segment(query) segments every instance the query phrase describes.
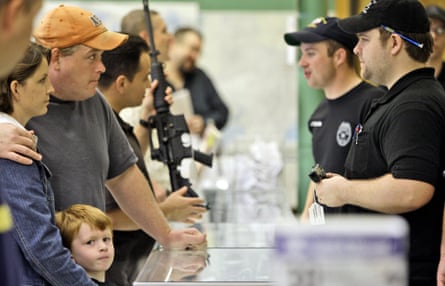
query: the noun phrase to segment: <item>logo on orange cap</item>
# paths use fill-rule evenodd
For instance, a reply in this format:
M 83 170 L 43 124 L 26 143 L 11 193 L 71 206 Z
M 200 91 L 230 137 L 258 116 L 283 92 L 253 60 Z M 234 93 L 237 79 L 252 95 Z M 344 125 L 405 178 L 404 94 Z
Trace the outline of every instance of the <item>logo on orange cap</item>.
M 93 15 L 90 16 L 90 20 L 94 23 L 92 24 L 97 27 L 98 26 L 102 24 L 102 21 L 97 16 L 93 14 Z

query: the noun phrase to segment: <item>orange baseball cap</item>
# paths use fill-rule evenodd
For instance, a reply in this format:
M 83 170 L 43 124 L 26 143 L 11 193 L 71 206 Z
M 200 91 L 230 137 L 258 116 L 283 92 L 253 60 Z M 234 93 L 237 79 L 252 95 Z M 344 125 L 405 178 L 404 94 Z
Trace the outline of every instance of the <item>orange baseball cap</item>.
M 49 48 L 65 48 L 81 44 L 99 50 L 111 50 L 121 45 L 128 39 L 128 35 L 110 31 L 104 26 L 99 18 L 91 12 L 78 7 L 70 6 L 60 5 L 46 14 L 33 34 L 37 42 L 43 46 Z

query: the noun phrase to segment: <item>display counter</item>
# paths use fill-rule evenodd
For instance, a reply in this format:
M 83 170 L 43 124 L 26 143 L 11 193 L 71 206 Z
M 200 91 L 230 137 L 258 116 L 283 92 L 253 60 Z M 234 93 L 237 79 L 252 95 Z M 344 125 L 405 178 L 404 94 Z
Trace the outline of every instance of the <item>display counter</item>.
M 240 248 L 231 247 L 227 248 L 211 248 L 201 251 L 174 251 L 162 249 L 155 249 L 151 254 L 134 285 L 146 286 L 163 285 L 223 285 L 227 286 L 238 285 L 248 286 L 252 285 L 273 285 L 272 280 L 272 271 L 270 262 L 270 258 L 273 253 L 273 249 L 269 248 Z
M 201 194 L 211 208 L 201 223 L 194 226 L 207 235 L 207 249 L 199 251 L 174 251 L 155 247 L 133 285 L 228 285 L 272 285 L 272 268 L 271 259 L 273 252 L 275 230 L 276 224 L 285 222 L 295 225 L 297 221 L 291 212 L 284 195 L 284 191 L 279 189 L 267 191 L 262 190 L 248 191 L 236 191 L 208 189 Z M 180 229 L 187 226 L 183 224 L 172 224 L 173 228 Z
M 273 254 L 274 234 L 274 225 L 270 224 L 210 223 L 206 223 L 195 226 L 207 234 L 208 246 L 206 250 L 183 251 L 175 250 L 167 250 L 160 247 L 155 247 L 133 285 L 214 285 L 223 285 L 227 286 L 236 285 L 272 285 L 272 272 L 270 259 Z
M 155 247 L 133 285 L 174 285 L 243 286 L 266 285 L 295 286 L 376 286 L 407 286 L 407 247 L 408 227 L 406 222 L 397 216 L 363 216 L 349 217 L 330 218 L 325 226 L 315 226 L 296 224 L 250 224 L 228 223 L 208 223 L 196 226 L 208 235 L 208 248 L 204 250 L 181 251 L 164 249 L 160 247 Z
M 133 285 L 147 286 L 164 285 L 233 286 L 275 285 L 284 286 L 357 286 L 407 286 L 407 258 L 408 224 L 399 216 L 374 216 L 356 215 L 326 217 L 326 225 L 316 225 L 300 224 L 292 215 L 281 193 L 276 191 L 264 192 L 257 191 L 252 192 L 208 191 L 203 195 L 212 207 L 206 216 L 208 220 L 195 226 L 207 235 L 207 249 L 190 251 L 168 250 L 159 247 L 155 247 Z M 172 224 L 173 228 L 185 228 L 184 224 Z

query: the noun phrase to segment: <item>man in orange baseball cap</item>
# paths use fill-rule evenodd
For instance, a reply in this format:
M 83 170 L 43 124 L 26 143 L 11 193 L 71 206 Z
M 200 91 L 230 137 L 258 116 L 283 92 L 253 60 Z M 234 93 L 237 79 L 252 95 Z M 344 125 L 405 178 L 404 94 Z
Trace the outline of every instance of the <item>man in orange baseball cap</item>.
M 193 228 L 182 230 L 172 230 L 167 222 L 154 197 L 145 178 L 136 165 L 137 159 L 106 100 L 96 90 L 100 76 L 106 70 L 100 58 L 104 50 L 112 50 L 127 41 L 127 35 L 110 31 L 104 26 L 99 18 L 92 13 L 78 7 L 60 5 L 46 14 L 34 33 L 36 42 L 52 50 L 48 75 L 55 91 L 51 96 L 47 114 L 29 122 L 28 127 L 34 130 L 39 137 L 39 147 L 45 163 L 52 171 L 51 183 L 55 194 L 55 210 L 62 210 L 73 204 L 80 203 L 92 205 L 105 211 L 105 184 L 122 209 L 145 231 L 166 247 L 184 248 L 205 243 L 205 236 Z
M 106 70 L 101 61 L 101 55 L 104 50 L 110 50 L 115 48 L 125 42 L 128 37 L 127 35 L 110 31 L 104 26 L 99 18 L 94 14 L 79 7 L 60 5 L 47 13 L 42 20 L 34 33 L 35 41 L 45 47 L 51 49 L 52 65 L 50 73 L 51 82 L 56 86 L 54 96 L 59 99 L 64 100 L 84 100 L 94 96 L 100 75 Z M 76 63 L 68 68 L 59 68 L 62 63 Z

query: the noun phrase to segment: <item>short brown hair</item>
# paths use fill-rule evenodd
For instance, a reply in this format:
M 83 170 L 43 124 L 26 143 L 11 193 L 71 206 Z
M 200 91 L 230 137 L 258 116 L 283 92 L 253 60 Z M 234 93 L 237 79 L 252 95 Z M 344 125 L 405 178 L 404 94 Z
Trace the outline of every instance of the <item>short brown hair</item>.
M 91 228 L 95 229 L 104 230 L 108 229 L 112 230 L 112 221 L 104 212 L 97 208 L 89 205 L 83 204 L 75 204 L 62 211 L 57 212 L 55 218 L 56 220 L 56 224 L 60 230 L 62 237 L 63 244 L 66 248 L 71 249 L 71 245 L 74 238 L 78 233 L 80 229 L 82 223 L 88 224 Z
M 403 33 L 403 35 L 419 43 L 423 44 L 422 49 L 412 44 L 407 44 L 405 49 L 409 56 L 416 61 L 424 63 L 428 60 L 433 50 L 434 43 L 430 32 L 426 33 Z M 386 43 L 392 33 L 388 31 L 381 27 L 379 28 L 380 36 L 380 40 L 382 44 Z
M 347 48 L 342 44 L 337 41 L 330 39 L 326 40 L 328 48 L 327 52 L 329 57 L 332 57 L 333 55 L 337 50 L 341 48 L 345 50 L 346 54 L 346 62 L 348 66 L 354 68 L 354 62 L 355 56 L 351 50 Z
M 147 25 L 145 17 L 145 13 L 144 10 L 140 9 L 136 9 L 131 11 L 124 16 L 121 21 L 121 32 L 129 34 L 137 35 L 142 31 L 146 31 L 147 29 Z M 150 17 L 152 20 L 152 17 L 159 14 L 158 12 L 154 10 L 150 10 Z

